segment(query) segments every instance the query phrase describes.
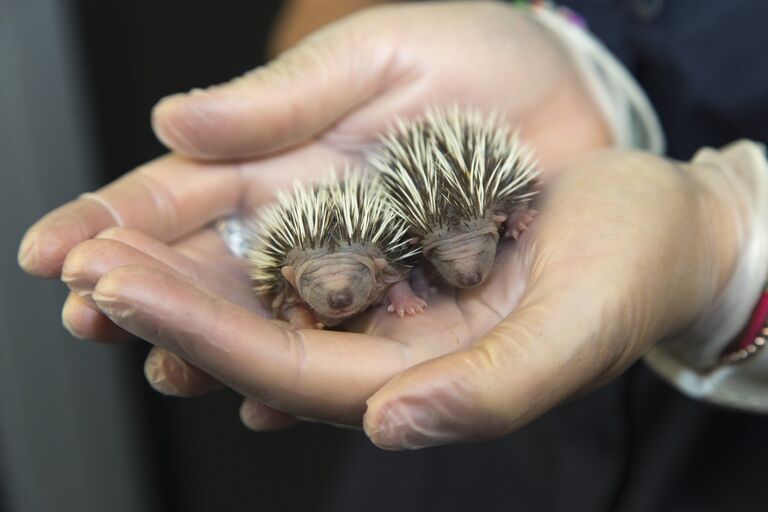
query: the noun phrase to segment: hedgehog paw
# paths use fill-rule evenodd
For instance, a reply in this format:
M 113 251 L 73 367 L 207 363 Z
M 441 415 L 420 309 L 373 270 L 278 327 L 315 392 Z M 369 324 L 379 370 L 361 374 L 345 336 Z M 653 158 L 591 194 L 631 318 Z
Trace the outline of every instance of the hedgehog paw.
M 427 306 L 427 302 L 415 295 L 406 299 L 399 300 L 397 305 L 391 303 L 388 307 L 388 312 L 397 314 L 400 318 L 404 318 L 406 315 L 412 316 L 423 312 Z
M 522 208 L 516 210 L 508 217 L 507 221 L 506 237 L 517 240 L 528 227 L 538 213 L 538 210 Z
M 294 304 L 287 306 L 283 306 L 282 311 L 283 318 L 289 322 L 292 330 L 307 329 L 317 328 L 321 330 L 324 326 L 319 322 L 311 309 L 303 304 Z
M 393 284 L 388 293 L 388 298 L 390 303 L 387 309 L 389 313 L 395 313 L 402 319 L 406 314 L 411 316 L 423 312 L 427 306 L 427 302 L 420 297 L 416 295 L 407 280 Z

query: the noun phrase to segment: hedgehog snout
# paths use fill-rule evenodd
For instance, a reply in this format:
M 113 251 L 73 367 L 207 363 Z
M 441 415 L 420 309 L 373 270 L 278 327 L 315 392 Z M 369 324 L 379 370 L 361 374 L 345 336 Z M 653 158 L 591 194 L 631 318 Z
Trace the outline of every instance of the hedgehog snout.
M 482 284 L 491 272 L 494 263 L 497 246 L 497 237 L 483 232 L 479 233 L 462 233 L 458 235 L 448 236 L 436 243 L 428 256 L 437 271 L 449 284 L 461 288 L 471 288 Z
M 480 284 L 483 280 L 483 273 L 478 270 L 467 274 L 461 274 L 457 275 L 457 279 L 458 283 L 461 287 L 468 288 L 476 286 Z
M 348 307 L 352 304 L 353 300 L 353 293 L 349 288 L 345 288 L 341 290 L 336 290 L 332 291 L 328 294 L 327 301 L 330 308 L 338 310 L 344 309 Z
M 469 257 L 462 260 L 454 261 L 447 264 L 435 265 L 438 270 L 444 279 L 454 286 L 461 288 L 470 288 L 475 287 L 483 283 L 491 271 L 492 263 L 485 262 L 482 258 L 473 257 Z
M 304 302 L 317 314 L 325 318 L 338 320 L 349 317 L 367 308 L 376 298 L 376 276 L 370 268 L 348 253 L 333 253 L 328 255 L 312 259 L 300 267 L 300 275 L 298 292 Z

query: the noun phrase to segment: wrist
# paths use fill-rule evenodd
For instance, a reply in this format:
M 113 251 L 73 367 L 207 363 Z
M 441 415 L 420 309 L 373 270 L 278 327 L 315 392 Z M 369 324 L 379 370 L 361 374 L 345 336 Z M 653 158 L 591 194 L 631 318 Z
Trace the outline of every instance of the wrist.
M 654 370 L 684 393 L 694 398 L 738 408 L 768 413 L 768 351 L 761 348 L 765 345 L 765 316 L 768 312 L 768 300 L 765 296 L 765 284 L 768 273 L 768 164 L 760 146 L 750 141 L 738 141 L 719 151 L 702 150 L 694 157 L 694 163 L 706 163 L 719 167 L 728 182 L 719 188 L 730 197 L 729 202 L 739 223 L 733 228 L 738 234 L 733 270 L 713 304 L 700 314 L 698 318 L 685 332 L 656 346 L 645 356 L 645 360 Z
M 768 172 L 768 165 L 759 147 L 750 141 L 740 141 L 720 150 L 703 149 L 695 155 L 690 165 L 685 166 L 702 191 L 697 225 L 702 225 L 702 245 L 692 250 L 691 258 L 699 259 L 704 256 L 703 265 L 697 272 L 710 273 L 698 275 L 701 287 L 710 287 L 704 293 L 707 298 L 689 326 L 672 338 L 661 343 L 658 348 L 666 353 L 665 357 L 703 376 L 721 366 L 723 356 L 744 349 L 756 339 L 748 340 L 762 317 L 762 309 L 755 306 L 762 297 L 768 273 Z
M 768 336 L 768 288 L 764 288 L 760 298 L 743 330 L 737 336 L 732 343 L 727 346 L 721 355 L 719 362 L 720 366 L 745 362 L 757 354 L 765 347 Z

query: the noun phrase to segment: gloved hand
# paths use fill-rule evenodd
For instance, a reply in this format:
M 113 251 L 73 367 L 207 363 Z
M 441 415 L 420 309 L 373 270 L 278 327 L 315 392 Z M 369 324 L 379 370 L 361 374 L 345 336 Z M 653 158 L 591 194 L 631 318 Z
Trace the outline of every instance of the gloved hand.
M 229 262 L 215 259 L 190 263 L 173 250 L 140 234 L 115 231 L 110 234 L 137 248 L 107 240 L 85 242 L 72 251 L 65 267 L 85 278 L 77 286 L 120 327 L 190 362 L 253 400 L 243 414 L 261 426 L 277 427 L 290 420 L 258 404 L 299 417 L 335 423 L 360 424 L 361 418 L 372 441 L 382 448 L 410 448 L 503 435 L 527 423 L 564 400 L 594 388 L 619 374 L 657 342 L 686 328 L 715 301 L 729 279 L 750 215 L 750 175 L 742 169 L 708 164 L 676 164 L 645 153 L 609 150 L 575 162 L 549 177 L 536 220 L 518 243 L 502 242 L 495 272 L 483 287 L 467 290 L 441 289 L 431 300 L 427 312 L 403 320 L 378 307 L 348 325 L 350 332 L 305 330 L 295 332 L 278 323 L 262 318 L 248 291 L 246 282 L 224 280 L 219 274 Z
M 501 4 L 438 4 L 372 9 L 319 32 L 273 63 L 225 85 L 164 99 L 155 110 L 153 118 L 156 134 L 177 153 L 146 164 L 98 192 L 88 194 L 48 214 L 29 230 L 20 247 L 19 262 L 31 274 L 44 277 L 59 277 L 65 257 L 69 256 L 63 278 L 72 289 L 62 313 L 65 326 L 77 336 L 108 341 L 126 339 L 126 334 L 105 317 L 89 296 L 96 281 L 106 270 L 135 263 L 184 276 L 208 293 L 223 293 L 230 300 L 256 312 L 264 312 L 251 295 L 242 263 L 229 256 L 214 231 L 205 227 L 216 217 L 255 207 L 271 199 L 274 190 L 300 178 L 324 173 L 330 163 L 358 157 L 395 115 L 408 116 L 430 104 L 451 101 L 499 111 L 523 127 L 523 136 L 536 150 L 545 168 L 610 140 L 605 125 L 566 56 L 550 35 L 523 13 Z M 167 351 L 153 350 L 145 366 L 151 382 L 161 391 L 184 395 L 198 394 L 220 385 L 213 379 Z M 265 428 L 285 423 L 286 417 L 249 400 L 243 410 L 250 426 Z M 74 246 L 99 235 L 97 239 L 70 253 Z M 117 225 L 131 229 L 108 229 Z
M 276 188 L 289 186 L 293 180 L 326 173 L 329 164 L 358 158 L 395 116 L 420 113 L 428 103 L 457 102 L 480 108 L 496 109 L 523 128 L 523 137 L 535 148 L 545 168 L 576 154 L 610 142 L 606 125 L 557 42 L 525 13 L 504 4 L 454 3 L 377 8 L 358 14 L 317 33 L 269 65 L 221 86 L 166 98 L 154 109 L 153 124 L 157 135 L 176 153 L 146 164 L 95 193 L 88 194 L 49 213 L 28 231 L 19 249 L 19 263 L 29 273 L 43 277 L 59 277 L 65 257 L 79 243 L 97 236 L 121 243 L 94 242 L 90 248 L 108 254 L 119 244 L 124 264 L 146 256 L 161 261 L 218 290 L 239 290 L 238 303 L 255 308 L 241 264 L 228 256 L 217 236 L 207 226 L 216 217 L 254 208 L 270 200 Z M 93 304 L 86 291 L 92 288 L 97 258 L 84 252 L 69 257 L 69 270 L 62 277 L 75 290 L 66 301 L 62 315 L 65 326 L 76 336 L 107 341 L 126 339 L 126 333 L 113 325 Z M 168 393 L 197 394 L 217 384 L 170 354 L 154 351 L 146 366 L 152 384 Z M 114 226 L 129 227 L 136 231 L 109 231 Z

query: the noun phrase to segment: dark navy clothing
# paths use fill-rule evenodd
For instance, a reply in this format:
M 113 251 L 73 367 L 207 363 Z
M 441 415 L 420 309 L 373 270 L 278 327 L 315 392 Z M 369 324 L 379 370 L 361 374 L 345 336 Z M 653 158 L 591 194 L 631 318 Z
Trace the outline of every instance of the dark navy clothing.
M 547 511 L 768 511 L 768 417 L 717 407 L 685 398 L 639 362 L 623 376 L 597 392 L 561 406 L 520 431 L 491 443 L 437 448 L 414 453 L 381 453 L 361 438 L 352 438 L 339 462 L 343 466 L 337 487 L 330 492 L 332 511 L 498 510 Z M 667 138 L 669 156 L 687 160 L 701 145 L 719 146 L 742 137 L 768 142 L 768 1 L 692 0 L 576 0 L 563 3 L 585 17 L 591 30 L 625 63 L 647 92 L 659 114 Z
M 668 140 L 668 154 L 674 158 L 687 159 L 702 145 L 719 146 L 738 138 L 746 137 L 765 142 L 768 138 L 768 2 L 761 0 L 574 0 L 562 2 L 586 17 L 590 29 L 632 72 L 644 88 L 658 112 Z

